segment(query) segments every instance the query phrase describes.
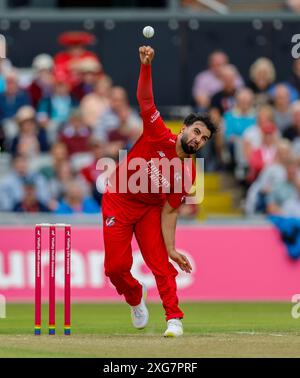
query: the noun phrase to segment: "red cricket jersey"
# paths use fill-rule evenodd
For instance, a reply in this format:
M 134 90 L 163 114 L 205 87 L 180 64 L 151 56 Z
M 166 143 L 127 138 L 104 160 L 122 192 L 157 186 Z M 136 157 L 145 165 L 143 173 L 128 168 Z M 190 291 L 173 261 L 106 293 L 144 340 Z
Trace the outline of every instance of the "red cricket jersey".
M 178 158 L 176 151 L 176 145 L 177 135 L 172 134 L 165 124 L 154 104 L 151 109 L 141 114 L 143 121 L 143 134 L 132 148 L 127 157 L 117 168 L 115 173 L 110 180 L 109 192 L 114 191 L 125 197 L 148 204 L 162 206 L 167 200 L 173 208 L 178 208 L 189 191 L 195 179 L 196 173 L 195 165 L 192 158 L 185 159 L 185 166 L 183 161 Z M 169 161 L 173 161 L 173 165 L 169 167 Z M 138 165 L 140 162 L 139 158 L 143 159 L 142 164 Z
M 141 110 L 141 114 L 143 121 L 143 134 L 132 148 L 127 157 L 119 165 L 110 179 L 108 191 L 117 193 L 125 199 L 127 198 L 134 201 L 138 201 L 146 204 L 162 206 L 167 200 L 173 208 L 178 208 L 191 188 L 196 176 L 196 170 L 191 156 L 183 161 L 177 156 L 176 149 L 177 136 L 171 133 L 164 123 L 155 105 L 154 101 L 152 85 L 152 72 L 151 65 L 141 65 L 137 91 L 137 97 Z

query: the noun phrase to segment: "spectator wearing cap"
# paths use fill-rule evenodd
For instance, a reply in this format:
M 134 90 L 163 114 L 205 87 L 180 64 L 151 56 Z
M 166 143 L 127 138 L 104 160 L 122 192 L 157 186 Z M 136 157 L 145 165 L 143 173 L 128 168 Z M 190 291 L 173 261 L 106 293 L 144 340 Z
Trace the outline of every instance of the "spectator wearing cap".
M 68 152 L 70 156 L 75 153 L 84 152 L 89 152 L 89 140 L 91 133 L 89 127 L 84 124 L 82 116 L 80 109 L 75 109 L 71 114 L 69 120 L 63 128 L 60 134 L 60 141 L 66 145 Z
M 44 128 L 40 128 L 36 120 L 36 113 L 34 108 L 30 106 L 24 106 L 17 111 L 16 117 L 16 121 L 19 127 L 19 132 L 15 138 L 13 139 L 10 151 L 13 154 L 21 154 L 29 158 L 33 158 L 37 156 L 42 152 L 46 152 L 49 150 L 49 146 L 47 138 L 47 134 Z
M 77 70 L 80 76 L 80 81 L 72 90 L 72 97 L 79 103 L 85 95 L 90 94 L 93 90 L 98 78 L 100 77 L 101 71 L 101 67 L 98 61 L 92 58 L 85 58 L 80 61 L 77 66 Z
M 22 200 L 15 205 L 13 210 L 14 212 L 23 213 L 30 213 L 49 212 L 50 210 L 48 207 L 38 200 L 36 193 L 35 182 L 32 178 L 28 178 L 24 180 L 24 192 Z
M 287 86 L 284 84 L 279 84 L 275 86 L 273 101 L 274 109 L 273 108 L 274 114 L 274 121 L 282 134 L 286 128 L 291 124 L 292 118 L 290 106 L 291 104 L 291 100 L 290 93 Z
M 260 57 L 251 65 L 250 70 L 250 81 L 249 86 L 253 91 L 255 95 L 255 106 L 267 105 L 271 103 L 270 89 L 276 78 L 276 73 L 275 68 L 273 62 L 269 59 L 264 57 Z
M 115 159 L 118 157 L 119 151 L 121 149 L 130 149 L 131 147 L 141 134 L 142 126 L 141 121 L 137 113 L 130 107 L 127 94 L 124 88 L 120 87 L 113 87 L 110 93 L 110 109 L 102 115 L 94 131 L 93 135 L 105 144 L 105 151 L 106 155 Z
M 259 174 L 265 167 L 270 165 L 274 162 L 276 154 L 278 141 L 278 130 L 275 124 L 271 122 L 266 122 L 261 125 L 262 137 L 262 143 L 260 147 L 252 150 L 250 154 L 249 165 L 249 171 L 247 177 L 248 183 L 252 183 L 257 178 Z
M 16 204 L 21 202 L 24 197 L 24 182 L 29 179 L 33 180 L 35 184 L 37 199 L 45 205 L 49 203 L 50 199 L 50 194 L 48 188 L 47 183 L 44 177 L 38 173 L 30 172 L 28 162 L 28 157 L 18 154 L 12 158 L 12 159 L 10 172 L 1 179 L 0 184 L 0 211 L 12 211 L 16 205 Z
M 94 214 L 99 213 L 100 208 L 96 201 L 93 199 L 84 195 L 84 189 L 81 183 L 75 180 L 71 181 L 73 182 L 68 183 L 65 196 L 63 200 L 59 204 L 55 212 L 57 214 L 73 214 L 77 213 Z
M 58 40 L 59 44 L 65 46 L 66 50 L 58 53 L 54 58 L 54 70 L 56 74 L 63 74 L 72 89 L 80 82 L 80 76 L 78 73 L 77 68 L 80 61 L 85 59 L 90 58 L 96 61 L 100 66 L 102 71 L 102 66 L 99 59 L 96 54 L 92 52 L 87 50 L 86 46 L 94 44 L 96 40 L 94 35 L 90 33 L 81 31 L 70 31 L 64 33 L 60 35 Z
M 102 75 L 96 82 L 93 89 L 93 92 L 85 96 L 80 103 L 80 107 L 82 114 L 84 122 L 92 129 L 94 129 L 98 121 L 104 113 L 106 111 L 109 109 L 110 101 L 110 93 L 112 86 L 112 81 L 110 77 L 106 75 Z
M 215 51 L 209 55 L 208 62 L 208 68 L 198 74 L 195 78 L 193 86 L 193 97 L 196 107 L 196 111 L 200 111 L 207 110 L 210 105 L 210 101 L 212 97 L 223 89 L 223 83 L 221 77 L 221 73 L 222 69 L 225 65 L 229 64 L 229 58 L 224 52 L 220 51 Z M 236 87 L 239 88 L 243 86 L 243 81 L 240 75 L 237 75 L 236 80 Z
M 22 90 L 19 85 L 19 80 L 17 72 L 12 70 L 12 71 L 8 72 L 5 78 L 6 86 L 5 92 L 0 95 L 0 123 L 4 121 L 9 119 L 14 118 L 17 112 L 22 106 L 30 104 L 30 99 L 26 91 Z
M 33 70 L 35 75 L 34 79 L 28 88 L 28 90 L 31 100 L 32 105 L 37 109 L 38 105 L 42 98 L 50 97 L 53 91 L 53 80 L 54 82 L 53 73 L 53 59 L 50 55 L 46 54 L 40 54 L 34 58 L 32 65 Z

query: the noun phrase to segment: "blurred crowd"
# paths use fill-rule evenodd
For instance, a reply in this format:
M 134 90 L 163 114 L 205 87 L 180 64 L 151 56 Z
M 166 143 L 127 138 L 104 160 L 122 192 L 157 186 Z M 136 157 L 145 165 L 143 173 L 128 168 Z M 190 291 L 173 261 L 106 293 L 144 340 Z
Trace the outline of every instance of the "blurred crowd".
M 270 59 L 263 57 L 256 59 L 250 67 L 248 77 L 241 77 L 237 67 L 230 62 L 228 57 L 223 51 L 215 51 L 208 57 L 208 68 L 196 76 L 193 88 L 193 97 L 196 110 L 209 112 L 220 130 L 216 138 L 208 144 L 199 156 L 206 158 L 206 166 L 209 171 L 222 170 L 232 172 L 236 180 L 244 190 L 246 199 L 244 208 L 247 214 L 253 214 L 257 213 L 293 216 L 300 216 L 300 177 L 299 173 L 300 153 L 300 59 L 294 60 L 286 80 L 281 82 L 276 80 L 276 68 Z
M 84 32 L 67 32 L 60 36 L 59 42 L 65 49 L 53 57 L 46 54 L 42 54 L 34 58 L 31 72 L 33 72 L 27 84 L 22 83 L 22 75 L 12 67 L 9 61 L 3 60 L 0 64 L 0 143 L 2 154 L 0 171 L 0 211 L 33 212 L 54 212 L 59 214 L 84 213 L 99 213 L 101 204 L 101 194 L 97 188 L 97 179 L 101 172 L 96 170 L 96 162 L 102 157 L 118 158 L 120 149 L 130 149 L 141 133 L 142 125 L 140 117 L 129 104 L 126 89 L 114 85 L 112 79 L 105 73 L 99 57 L 86 48 L 95 41 L 92 34 Z
M 125 88 L 114 85 L 113 80 L 107 75 L 99 57 L 87 49 L 95 41 L 92 34 L 84 32 L 68 32 L 60 35 L 59 42 L 65 48 L 54 57 L 42 54 L 34 58 L 29 76 L 24 77 L 6 60 L 0 61 L 0 178 L 0 211 L 33 212 L 54 212 L 59 214 L 84 213 L 99 213 L 101 205 L 101 194 L 97 188 L 97 180 L 100 173 L 96 168 L 97 161 L 102 157 L 118 158 L 120 149 L 130 149 L 141 134 L 142 123 L 138 113 L 130 106 Z M 260 213 L 269 214 L 300 215 L 300 59 L 294 61 L 285 81 L 279 82 L 276 78 L 276 68 L 270 59 L 261 56 L 250 65 L 248 77 L 243 77 L 224 51 L 214 51 L 208 58 L 207 69 L 197 74 L 191 89 L 194 111 L 208 112 L 219 127 L 218 135 L 200 151 L 199 157 L 204 157 L 206 170 L 231 172 L 245 193 L 245 213 L 250 214 Z M 183 207 L 181 216 L 192 217 L 196 215 L 195 208 L 190 211 Z

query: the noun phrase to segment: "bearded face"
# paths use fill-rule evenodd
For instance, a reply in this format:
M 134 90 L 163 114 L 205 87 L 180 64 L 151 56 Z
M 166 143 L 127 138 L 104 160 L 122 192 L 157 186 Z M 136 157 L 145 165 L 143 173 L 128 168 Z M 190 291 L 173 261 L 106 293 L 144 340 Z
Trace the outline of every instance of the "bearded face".
M 180 141 L 182 149 L 185 153 L 190 155 L 195 153 L 205 145 L 211 136 L 211 132 L 202 122 L 196 121 L 195 123 L 189 126 L 185 126 L 182 130 L 181 138 Z
M 181 144 L 183 151 L 187 154 L 195 154 L 199 148 L 198 145 L 198 143 L 194 140 L 189 140 L 189 136 L 187 131 L 185 131 L 181 139 Z

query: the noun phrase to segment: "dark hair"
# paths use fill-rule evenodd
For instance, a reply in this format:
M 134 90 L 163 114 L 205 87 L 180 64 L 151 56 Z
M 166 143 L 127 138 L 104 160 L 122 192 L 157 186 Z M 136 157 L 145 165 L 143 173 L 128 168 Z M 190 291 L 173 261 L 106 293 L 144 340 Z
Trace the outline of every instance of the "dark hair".
M 184 120 L 184 125 L 189 126 L 190 126 L 196 122 L 199 121 L 203 123 L 211 133 L 210 138 L 209 137 L 210 140 L 213 136 L 218 130 L 217 126 L 213 123 L 209 115 L 208 114 L 190 113 Z

